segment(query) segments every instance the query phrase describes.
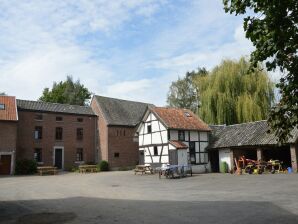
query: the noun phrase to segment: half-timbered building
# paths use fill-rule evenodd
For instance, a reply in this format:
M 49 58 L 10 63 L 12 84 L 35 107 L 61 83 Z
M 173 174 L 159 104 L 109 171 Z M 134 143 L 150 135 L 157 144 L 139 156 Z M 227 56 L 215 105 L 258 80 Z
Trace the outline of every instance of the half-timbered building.
M 139 140 L 139 158 L 140 164 L 150 164 L 155 167 L 161 166 L 162 164 L 181 165 L 192 164 L 193 171 L 201 172 L 209 168 L 209 163 L 208 154 L 206 150 L 209 140 L 209 134 L 211 130 L 207 124 L 205 123 L 190 110 L 173 108 L 157 107 L 149 107 L 138 127 L 137 132 Z

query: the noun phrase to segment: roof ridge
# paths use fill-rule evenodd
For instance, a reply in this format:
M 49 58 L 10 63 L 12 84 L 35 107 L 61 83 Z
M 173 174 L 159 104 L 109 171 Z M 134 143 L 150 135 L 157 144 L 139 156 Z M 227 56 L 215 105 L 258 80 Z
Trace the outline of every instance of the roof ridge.
M 98 97 L 105 98 L 114 100 L 123 101 L 129 102 L 140 103 L 149 105 L 153 105 L 155 104 L 143 102 L 130 100 L 122 99 L 111 97 L 103 96 L 99 95 L 95 95 L 93 96 Z
M 68 104 L 67 102 L 67 104 L 59 103 L 50 102 L 40 101 L 28 100 L 16 99 L 18 101 L 25 101 L 30 102 L 41 103 L 48 104 L 61 105 L 68 106 L 72 106 L 83 107 L 88 108 L 91 106 L 83 105 Z
M 254 121 L 242 123 L 235 124 L 229 125 L 225 125 L 225 127 L 238 126 L 248 124 L 250 124 L 262 122 L 267 122 L 267 120 L 260 120 L 258 121 Z

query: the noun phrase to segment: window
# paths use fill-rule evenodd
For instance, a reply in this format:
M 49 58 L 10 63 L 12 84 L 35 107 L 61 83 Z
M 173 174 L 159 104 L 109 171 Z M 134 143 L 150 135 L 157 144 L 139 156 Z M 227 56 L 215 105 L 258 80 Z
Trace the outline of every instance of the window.
M 147 133 L 151 133 L 152 132 L 152 128 L 151 124 L 148 124 L 147 127 Z
M 5 104 L 2 104 L 1 102 L 0 106 L 0 110 L 5 110 Z
M 170 130 L 169 129 L 167 133 L 168 135 L 168 140 L 172 139 L 171 138 Z
M 83 128 L 77 128 L 77 140 L 83 140 Z
M 206 149 L 208 145 L 208 141 L 204 141 L 200 140 L 199 142 L 189 142 L 189 155 L 190 163 L 193 164 L 207 164 L 209 160 L 208 155 L 208 153 Z
M 56 121 L 63 121 L 63 117 L 59 117 L 61 116 L 57 117 L 56 116 Z
M 195 164 L 197 163 L 196 159 L 196 155 L 195 142 L 189 142 L 189 150 L 190 162 L 191 164 Z M 199 161 L 198 162 L 199 164 Z
M 35 120 L 43 120 L 43 114 L 35 114 Z
M 83 118 L 77 118 L 77 122 L 83 122 Z
M 180 130 L 178 132 L 178 140 L 181 141 L 185 141 L 185 132 Z
M 56 127 L 56 140 L 62 140 L 63 138 L 63 128 L 61 127 Z
M 83 161 L 83 148 L 77 148 L 76 155 L 76 161 Z
M 117 151 L 115 154 L 114 152 L 114 157 L 117 158 L 119 158 L 119 154 L 120 155 Z
M 42 149 L 40 148 L 35 148 L 34 151 L 34 160 L 39 163 L 40 162 L 42 162 Z
M 158 156 L 158 150 L 157 146 L 154 146 L 154 156 Z
M 42 139 L 42 127 L 40 126 L 36 126 L 35 129 L 34 134 L 34 138 L 37 139 Z

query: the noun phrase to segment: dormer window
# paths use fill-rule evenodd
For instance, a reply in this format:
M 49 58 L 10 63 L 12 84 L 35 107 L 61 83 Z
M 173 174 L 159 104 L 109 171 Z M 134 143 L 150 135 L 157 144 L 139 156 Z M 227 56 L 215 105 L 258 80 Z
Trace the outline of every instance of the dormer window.
M 184 112 L 185 116 L 187 117 L 191 117 L 190 113 L 188 112 Z
M 0 106 L 0 110 L 5 110 L 5 104 L 2 104 L 1 102 Z

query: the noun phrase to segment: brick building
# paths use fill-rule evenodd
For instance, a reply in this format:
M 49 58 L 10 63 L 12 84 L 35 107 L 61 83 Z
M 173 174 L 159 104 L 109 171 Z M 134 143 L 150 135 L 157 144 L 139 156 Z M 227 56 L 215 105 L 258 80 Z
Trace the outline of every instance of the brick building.
M 122 167 L 132 167 L 138 164 L 138 139 L 135 135 L 136 128 L 146 111 L 148 106 L 154 106 L 154 105 L 138 102 L 117 99 L 99 96 L 94 96 L 91 102 L 91 106 L 93 110 L 98 117 L 98 131 L 99 147 L 98 151 L 100 160 L 106 160 L 109 162 L 110 168 L 115 169 Z
M 18 116 L 16 106 L 16 101 L 15 97 L 9 96 L 0 96 L 0 175 L 4 175 L 13 174 L 15 163 L 16 148 L 17 136 L 17 126 Z
M 34 159 L 41 165 L 54 165 L 61 169 L 65 169 L 67 170 L 80 163 L 95 163 L 96 138 L 96 122 L 97 118 L 90 107 L 62 104 L 40 102 L 23 100 L 17 100 L 17 106 L 19 119 L 18 123 L 17 140 L 17 150 L 16 159 Z

